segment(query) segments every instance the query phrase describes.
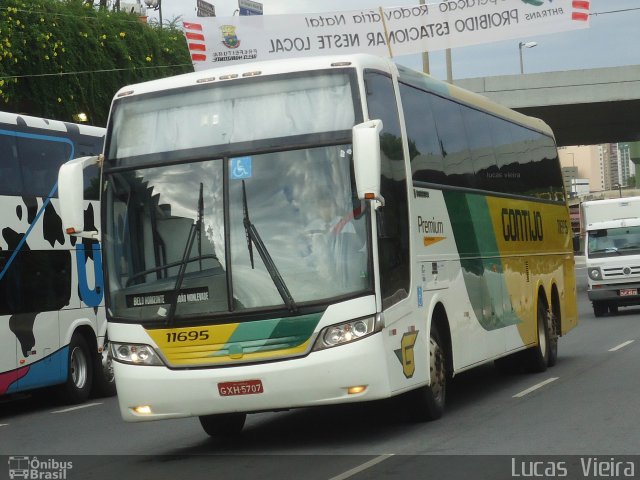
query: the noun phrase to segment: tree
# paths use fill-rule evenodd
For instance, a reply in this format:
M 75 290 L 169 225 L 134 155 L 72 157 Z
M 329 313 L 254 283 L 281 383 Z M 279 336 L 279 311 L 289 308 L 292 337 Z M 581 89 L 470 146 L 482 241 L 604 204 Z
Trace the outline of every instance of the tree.
M 194 71 L 183 33 L 174 26 L 167 28 L 154 27 L 144 23 L 135 15 L 93 8 L 86 0 L 31 0 L 28 4 L 22 0 L 3 0 L 0 6 L 0 109 L 72 122 L 76 113 L 85 112 L 91 124 L 105 126 L 111 101 L 115 93 L 123 86 L 172 75 Z
M 638 186 L 636 178 L 636 175 L 630 175 L 627 180 L 627 185 L 631 188 L 637 188 Z

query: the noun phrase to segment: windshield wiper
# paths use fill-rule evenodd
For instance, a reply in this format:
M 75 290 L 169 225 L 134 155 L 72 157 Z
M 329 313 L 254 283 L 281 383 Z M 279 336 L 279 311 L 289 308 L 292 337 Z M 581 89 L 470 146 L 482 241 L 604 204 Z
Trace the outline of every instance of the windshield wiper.
M 591 250 L 590 253 L 615 253 L 620 255 L 620 253 L 616 247 L 608 247 L 606 248 L 599 249 L 593 250 Z
M 297 306 L 284 280 L 280 274 L 272 258 L 262 240 L 257 230 L 250 220 L 246 192 L 245 180 L 242 180 L 243 218 L 243 224 L 245 229 L 251 265 L 254 269 L 253 250 L 252 245 L 255 245 L 258 252 L 281 297 L 291 312 L 297 312 Z
M 185 275 L 191 252 L 196 236 L 201 240 L 201 233 L 203 221 L 204 204 L 203 197 L 203 183 L 200 183 L 199 195 L 197 209 L 197 216 L 196 221 L 192 224 L 188 235 L 176 280 L 174 287 L 170 295 L 170 307 L 166 318 L 166 322 L 168 326 L 172 325 L 174 321 L 177 308 L 179 293 Z
M 203 184 L 201 181 L 200 187 L 198 203 L 197 220 L 197 226 L 198 250 L 199 268 L 202 272 L 202 228 L 204 220 L 204 211 L 203 188 Z

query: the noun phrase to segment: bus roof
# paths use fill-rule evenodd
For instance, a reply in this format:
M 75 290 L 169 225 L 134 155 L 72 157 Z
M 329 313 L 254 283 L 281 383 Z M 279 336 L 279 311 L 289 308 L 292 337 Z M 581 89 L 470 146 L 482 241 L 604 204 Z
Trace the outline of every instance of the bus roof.
M 271 60 L 258 62 L 229 65 L 159 79 L 123 87 L 116 94 L 116 98 L 127 95 L 135 95 L 189 86 L 201 83 L 217 82 L 252 76 L 281 74 L 285 73 L 352 66 L 364 68 L 372 68 L 392 73 L 396 68 L 393 63 L 384 58 L 365 54 L 349 55 L 321 56 L 291 59 Z
M 101 127 L 60 121 L 56 120 L 48 119 L 26 115 L 0 111 L 0 128 L 2 125 L 13 126 L 23 126 L 33 128 L 38 128 L 44 130 L 63 132 L 69 132 L 77 129 L 80 134 L 89 136 L 102 137 L 105 135 L 105 129 Z
M 360 69 L 373 69 L 396 75 L 410 84 L 474 107 L 544 133 L 553 137 L 552 129 L 542 120 L 524 115 L 492 101 L 486 97 L 439 80 L 426 74 L 396 64 L 389 59 L 368 54 L 355 54 L 353 55 L 343 55 L 308 57 L 292 59 L 286 59 L 228 65 L 126 86 L 122 88 L 116 93 L 115 98 L 190 86 L 196 84 L 217 82 L 260 75 L 270 75 L 301 71 L 306 71 L 350 66 Z

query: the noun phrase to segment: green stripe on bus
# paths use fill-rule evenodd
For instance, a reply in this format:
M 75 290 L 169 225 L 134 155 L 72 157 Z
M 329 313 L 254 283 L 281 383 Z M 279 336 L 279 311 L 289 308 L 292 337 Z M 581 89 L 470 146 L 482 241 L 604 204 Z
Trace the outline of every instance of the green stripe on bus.
M 506 285 L 503 267 L 486 198 L 482 195 L 451 191 L 444 191 L 443 193 L 453 231 L 455 241 L 459 253 L 465 286 L 476 317 L 483 328 L 487 330 L 493 330 L 522 322 L 514 312 Z
M 241 323 L 228 340 L 223 351 L 218 353 L 225 356 L 227 348 L 231 351 L 239 347 L 246 348 L 252 352 L 256 352 L 276 350 L 283 350 L 301 345 L 310 338 L 324 313 L 317 313 L 295 317 L 272 319 Z

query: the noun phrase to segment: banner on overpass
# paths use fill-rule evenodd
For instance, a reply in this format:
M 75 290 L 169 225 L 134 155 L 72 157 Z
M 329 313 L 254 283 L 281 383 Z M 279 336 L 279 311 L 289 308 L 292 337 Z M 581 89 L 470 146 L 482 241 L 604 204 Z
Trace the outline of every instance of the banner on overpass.
M 318 55 L 365 53 L 391 57 L 528 37 L 580 29 L 589 27 L 590 2 L 586 0 L 442 0 L 435 3 L 405 7 L 384 8 L 322 13 L 206 18 L 189 19 L 184 22 L 184 28 L 195 69 L 199 70 L 227 64 L 252 61 Z

